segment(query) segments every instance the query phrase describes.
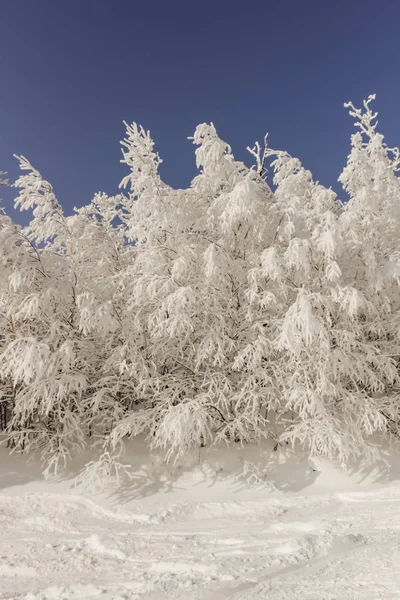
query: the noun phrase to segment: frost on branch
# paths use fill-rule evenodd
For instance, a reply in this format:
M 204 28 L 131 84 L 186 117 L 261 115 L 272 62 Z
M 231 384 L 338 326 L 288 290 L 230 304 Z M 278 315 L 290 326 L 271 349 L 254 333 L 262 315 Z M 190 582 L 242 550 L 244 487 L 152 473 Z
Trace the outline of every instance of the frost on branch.
M 51 186 L 23 156 L 19 159 L 23 173 L 14 185 L 20 190 L 14 204 L 33 215 L 28 226 L 21 228 L 0 214 L 0 379 L 0 425 L 7 428 L 8 444 L 15 450 L 40 449 L 48 472 L 57 470 L 75 452 L 90 444 L 99 445 L 103 452 L 98 462 L 91 463 L 83 476 L 94 482 L 106 476 L 117 477 L 128 467 L 120 462 L 125 438 L 144 434 L 151 448 L 164 450 L 168 460 L 183 456 L 192 448 L 217 442 L 238 443 L 269 438 L 276 449 L 283 442 L 346 462 L 360 455 L 372 460 L 378 455 L 370 436 L 398 437 L 399 340 L 400 223 L 399 150 L 388 148 L 378 130 L 371 96 L 361 109 L 347 104 L 358 130 L 352 137 L 350 154 L 340 180 L 349 198 L 343 205 L 332 191 L 319 184 L 297 158 L 257 143 L 250 151 L 252 168 L 234 159 L 230 146 L 220 138 L 213 124 L 199 124 L 192 138 L 199 172 L 187 190 L 175 190 L 163 182 L 158 171 L 161 161 L 149 132 L 135 124 L 127 125 L 122 161 L 130 171 L 120 184 L 123 192 L 111 197 L 99 192 L 90 203 L 66 217 Z
M 7 173 L 2 171 L 0 171 L 0 187 L 3 186 L 7 186 L 9 183 L 7 176 L 6 178 Z

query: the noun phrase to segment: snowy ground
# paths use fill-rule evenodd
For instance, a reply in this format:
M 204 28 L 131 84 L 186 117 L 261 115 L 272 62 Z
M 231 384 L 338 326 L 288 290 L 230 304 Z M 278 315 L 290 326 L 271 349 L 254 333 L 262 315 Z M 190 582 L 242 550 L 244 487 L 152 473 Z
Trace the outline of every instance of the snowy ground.
M 71 481 L 81 463 L 73 465 L 60 481 L 44 482 L 36 462 L 0 451 L 0 599 L 53 600 L 96 598 L 100 600 L 166 599 L 243 600 L 332 600 L 368 600 L 400 598 L 400 460 L 392 456 L 390 470 L 342 472 L 334 466 L 322 460 L 312 466 L 306 461 L 251 447 L 216 451 L 186 458 L 185 465 L 166 469 L 156 457 L 149 458 L 140 443 L 132 443 L 127 458 L 135 473 L 135 479 L 118 490 L 91 496 L 79 489 L 70 489 Z

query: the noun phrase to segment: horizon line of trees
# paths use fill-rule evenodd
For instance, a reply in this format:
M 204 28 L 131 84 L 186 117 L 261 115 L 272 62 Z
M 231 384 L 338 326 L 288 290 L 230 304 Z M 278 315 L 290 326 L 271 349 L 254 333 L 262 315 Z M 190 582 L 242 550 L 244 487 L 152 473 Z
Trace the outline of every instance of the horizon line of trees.
M 88 466 L 88 475 L 119 468 L 125 436 L 146 435 L 151 448 L 165 448 L 168 459 L 184 455 L 190 448 L 221 441 L 242 443 L 269 437 L 275 448 L 286 442 L 304 448 L 311 456 L 324 455 L 345 464 L 352 458 L 378 459 L 380 449 L 370 441 L 374 433 L 389 439 L 399 436 L 400 348 L 400 211 L 399 150 L 388 148 L 376 128 L 376 115 L 371 108 L 372 95 L 361 109 L 346 104 L 358 130 L 351 138 L 351 151 L 339 180 L 350 200 L 341 204 L 333 191 L 320 185 L 295 157 L 259 144 L 249 149 L 255 164 L 250 168 L 234 159 L 230 146 L 219 138 L 213 124 L 198 125 L 192 139 L 199 171 L 188 189 L 176 190 L 163 183 L 158 172 L 161 161 L 149 133 L 134 123 L 126 126 L 122 161 L 130 169 L 115 197 L 98 192 L 90 203 L 66 217 L 47 180 L 23 157 L 18 157 L 22 174 L 13 185 L 18 191 L 14 206 L 33 215 L 27 227 L 17 226 L 6 214 L 0 214 L 0 428 L 4 428 L 9 448 L 20 451 L 41 450 L 46 474 L 57 470 L 72 454 L 91 444 L 100 444 L 103 450 L 100 460 Z M 267 166 L 273 171 L 272 185 L 268 185 Z

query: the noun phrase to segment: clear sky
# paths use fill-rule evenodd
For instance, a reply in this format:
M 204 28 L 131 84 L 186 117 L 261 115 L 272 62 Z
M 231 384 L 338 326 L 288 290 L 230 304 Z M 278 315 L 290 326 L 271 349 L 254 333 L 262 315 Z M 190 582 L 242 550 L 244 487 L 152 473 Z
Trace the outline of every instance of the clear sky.
M 400 2 L 396 0 L 305 0 L 299 1 L 175 0 L 0 0 L 0 170 L 7 170 L 13 180 L 18 172 L 12 153 L 24 154 L 51 184 L 68 215 L 74 206 L 88 203 L 96 190 L 114 194 L 126 168 L 120 162 L 119 140 L 124 136 L 123 120 L 138 122 L 151 131 L 164 162 L 161 174 L 173 186 L 186 187 L 195 173 L 193 147 L 188 139 L 198 123 L 213 121 L 221 137 L 231 144 L 236 157 L 252 164 L 244 148 L 268 132 L 271 146 L 296 154 L 322 183 L 340 190 L 336 181 L 349 150 L 349 137 L 354 129 L 342 102 L 350 99 L 358 105 L 369 93 L 377 93 L 376 109 L 380 112 L 380 127 L 390 145 L 400 145 L 400 29 Z M 2 193 L 8 210 L 15 191 Z

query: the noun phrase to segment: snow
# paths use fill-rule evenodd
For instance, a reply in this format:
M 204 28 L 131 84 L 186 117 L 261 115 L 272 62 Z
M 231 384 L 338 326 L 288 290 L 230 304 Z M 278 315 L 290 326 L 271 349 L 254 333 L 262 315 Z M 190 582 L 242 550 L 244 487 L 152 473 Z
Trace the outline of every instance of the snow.
M 127 192 L 111 197 L 98 192 L 89 204 L 66 217 L 50 183 L 21 156 L 15 207 L 33 212 L 29 226 L 20 228 L 5 215 L 0 215 L 0 422 L 13 448 L 26 451 L 23 457 L 0 448 L 0 600 L 49 600 L 78 598 L 129 599 L 355 599 L 400 598 L 399 535 L 400 461 L 394 444 L 399 441 L 400 245 L 400 151 L 386 147 L 368 97 L 361 110 L 346 103 L 359 131 L 351 137 L 351 151 L 340 179 L 349 200 L 341 205 L 332 191 L 320 185 L 295 157 L 257 144 L 250 151 L 257 164 L 251 169 L 234 159 L 230 146 L 219 138 L 213 123 L 197 126 L 193 139 L 199 172 L 186 190 L 175 190 L 163 182 L 158 171 L 161 161 L 149 132 L 135 124 L 127 125 L 122 161 L 131 171 L 120 184 Z M 115 476 L 101 490 L 96 486 L 104 476 Z M 36 448 L 43 454 L 43 466 L 31 454 Z M 267 162 L 272 174 L 273 190 L 267 182 Z M 328 460 L 337 459 L 347 472 Z
M 133 479 L 95 494 L 71 483 L 88 458 L 87 454 L 76 460 L 56 479 L 44 481 L 36 458 L 9 454 L 3 446 L 0 451 L 0 600 L 66 600 L 92 598 L 103 600 L 177 600 L 189 599 L 225 600 L 348 599 L 372 600 L 400 598 L 400 457 L 391 454 L 388 468 L 379 467 L 367 471 L 355 466 L 345 472 L 326 460 L 311 462 L 287 451 L 253 446 L 202 450 L 187 457 L 175 466 L 163 464 L 161 454 L 149 453 L 141 440 L 128 442 L 126 459 L 132 466 Z

